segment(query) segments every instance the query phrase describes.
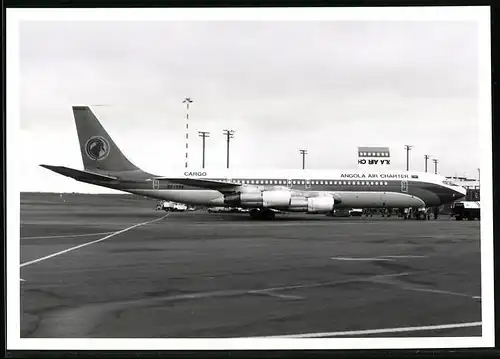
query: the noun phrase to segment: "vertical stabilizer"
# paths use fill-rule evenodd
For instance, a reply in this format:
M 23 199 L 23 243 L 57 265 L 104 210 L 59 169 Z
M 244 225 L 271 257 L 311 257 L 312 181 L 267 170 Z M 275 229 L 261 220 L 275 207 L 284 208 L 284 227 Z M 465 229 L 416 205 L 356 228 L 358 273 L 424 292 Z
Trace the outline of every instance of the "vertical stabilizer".
M 104 171 L 102 172 L 127 171 L 142 171 L 128 160 L 123 154 L 115 143 L 100 123 L 88 106 L 73 106 L 73 110 L 80 146 L 82 158 L 85 170 L 95 172 Z

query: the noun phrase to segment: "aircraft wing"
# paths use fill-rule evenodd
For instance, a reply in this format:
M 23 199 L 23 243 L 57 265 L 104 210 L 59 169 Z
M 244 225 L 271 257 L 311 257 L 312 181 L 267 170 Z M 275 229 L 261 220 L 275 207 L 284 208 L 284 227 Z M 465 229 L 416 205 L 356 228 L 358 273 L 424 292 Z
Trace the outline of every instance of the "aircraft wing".
M 185 185 L 220 191 L 225 191 L 230 192 L 234 191 L 242 185 L 231 182 L 227 182 L 210 180 L 190 178 L 166 178 L 160 177 L 154 179 L 165 179 L 172 182 Z
M 58 166 L 46 165 L 42 164 L 40 166 L 48 169 L 62 175 L 73 178 L 76 180 L 87 181 L 110 181 L 118 179 L 115 177 L 84 171 L 82 171 L 62 166 Z

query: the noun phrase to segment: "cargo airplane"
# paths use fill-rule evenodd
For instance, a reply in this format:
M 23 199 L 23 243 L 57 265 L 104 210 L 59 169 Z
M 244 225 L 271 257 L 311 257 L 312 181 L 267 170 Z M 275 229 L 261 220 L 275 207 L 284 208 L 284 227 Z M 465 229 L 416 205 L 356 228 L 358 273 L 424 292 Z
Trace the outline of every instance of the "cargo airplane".
M 177 176 L 163 177 L 148 173 L 137 167 L 128 160 L 102 126 L 88 106 L 74 106 L 73 110 L 84 167 L 83 171 L 62 166 L 40 165 L 61 175 L 70 177 L 78 181 L 157 199 L 179 202 L 192 205 L 238 207 L 249 209 L 253 219 L 273 219 L 276 212 L 330 213 L 339 208 L 417 208 L 437 206 L 455 201 L 463 197 L 467 191 L 462 187 L 455 185 L 442 176 L 426 173 L 395 171 L 374 172 L 370 171 L 312 170 L 303 170 L 229 171 L 215 174 L 211 171 L 186 171 Z

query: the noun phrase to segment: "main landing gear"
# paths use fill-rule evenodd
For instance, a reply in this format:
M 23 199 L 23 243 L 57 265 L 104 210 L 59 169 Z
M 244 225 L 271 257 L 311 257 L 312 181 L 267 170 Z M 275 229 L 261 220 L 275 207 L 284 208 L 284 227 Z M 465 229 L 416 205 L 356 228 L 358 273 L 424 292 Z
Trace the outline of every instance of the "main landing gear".
M 270 210 L 265 210 L 253 209 L 250 211 L 250 215 L 252 219 L 259 220 L 274 220 L 275 218 L 275 214 L 274 212 Z
M 430 214 L 427 210 L 423 209 L 413 208 L 408 208 L 410 209 L 405 209 L 401 210 L 402 215 L 403 219 L 408 220 L 414 219 L 415 220 L 429 220 L 430 218 Z

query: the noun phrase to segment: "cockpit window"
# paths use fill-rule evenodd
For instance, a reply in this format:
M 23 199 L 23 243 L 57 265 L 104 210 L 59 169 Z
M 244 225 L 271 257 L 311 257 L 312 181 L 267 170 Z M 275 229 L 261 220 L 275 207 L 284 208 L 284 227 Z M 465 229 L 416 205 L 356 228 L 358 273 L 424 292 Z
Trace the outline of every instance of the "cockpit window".
M 458 186 L 454 183 L 450 181 L 446 180 L 445 179 L 442 183 L 449 186 L 453 186 L 455 187 Z

